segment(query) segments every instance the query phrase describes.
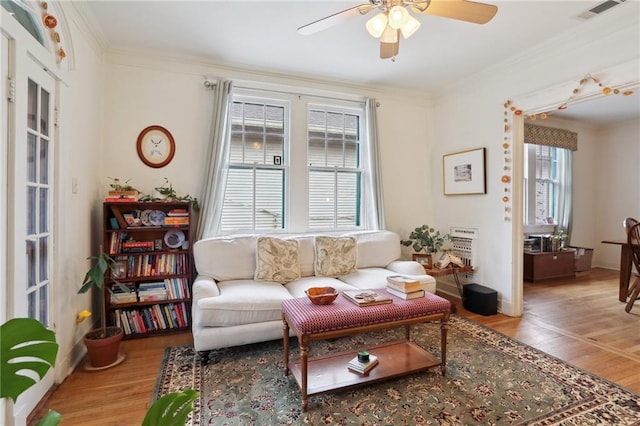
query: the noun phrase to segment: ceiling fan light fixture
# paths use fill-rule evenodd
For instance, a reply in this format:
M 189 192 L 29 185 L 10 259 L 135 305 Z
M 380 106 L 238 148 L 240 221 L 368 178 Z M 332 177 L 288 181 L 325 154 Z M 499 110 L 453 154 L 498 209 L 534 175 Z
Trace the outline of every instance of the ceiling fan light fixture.
M 417 31 L 421 24 L 418 20 L 413 17 L 414 16 L 409 15 L 409 19 L 407 21 L 400 29 L 402 34 L 405 39 L 407 39 Z
M 397 5 L 392 7 L 389 11 L 388 23 L 391 28 L 396 29 L 400 29 L 408 20 L 410 16 L 407 10 L 403 6 Z
M 380 39 L 381 43 L 389 43 L 393 44 L 398 42 L 398 35 L 399 31 L 389 26 L 387 26 Z
M 384 13 L 380 13 L 375 16 L 366 22 L 366 28 L 370 35 L 374 37 L 374 38 L 378 38 L 382 35 L 385 30 L 387 26 L 387 17 Z

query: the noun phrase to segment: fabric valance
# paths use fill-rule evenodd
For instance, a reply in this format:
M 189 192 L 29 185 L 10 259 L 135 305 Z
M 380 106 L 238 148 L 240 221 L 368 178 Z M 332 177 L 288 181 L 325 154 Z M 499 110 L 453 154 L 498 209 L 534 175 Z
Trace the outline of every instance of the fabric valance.
M 577 151 L 577 133 L 562 129 L 541 126 L 525 123 L 524 130 L 524 139 L 525 143 L 549 146 L 560 148 L 568 149 L 573 151 Z

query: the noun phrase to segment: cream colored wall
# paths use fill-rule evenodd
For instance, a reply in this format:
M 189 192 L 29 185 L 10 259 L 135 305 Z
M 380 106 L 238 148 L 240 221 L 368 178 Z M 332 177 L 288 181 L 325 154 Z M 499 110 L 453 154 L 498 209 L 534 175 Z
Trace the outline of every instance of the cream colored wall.
M 640 124 L 637 119 L 605 127 L 598 131 L 598 136 L 602 143 L 598 144 L 597 160 L 594 164 L 594 170 L 597 170 L 597 199 L 595 212 L 596 220 L 596 240 L 594 256 L 596 265 L 614 269 L 619 269 L 620 246 L 599 243 L 600 241 L 613 239 L 622 240 L 626 238 L 621 222 L 627 217 L 634 217 L 640 220 L 640 170 L 638 166 L 640 162 L 640 144 L 638 138 L 640 134 Z
M 101 58 L 100 47 L 88 34 L 73 9 L 65 9 L 67 23 L 72 36 L 64 41 L 71 63 L 63 62 L 62 66 L 66 71 L 64 81 L 60 86 L 59 136 L 57 158 L 57 209 L 59 213 L 55 219 L 58 244 L 56 248 L 58 255 L 56 262 L 58 274 L 54 282 L 54 293 L 56 312 L 54 313 L 56 337 L 60 346 L 56 371 L 56 380 L 61 381 L 80 360 L 84 354 L 83 336 L 92 327 L 91 320 L 76 326 L 75 314 L 84 309 L 95 311 L 90 295 L 77 295 L 89 263 L 85 258 L 98 253 L 101 236 L 100 230 L 102 190 L 97 185 L 103 170 L 103 114 L 104 64 Z
M 429 160 L 429 147 L 431 107 L 424 99 L 373 88 L 346 86 L 338 87 L 331 83 L 295 80 L 284 77 L 265 76 L 247 71 L 228 70 L 211 65 L 194 63 L 177 63 L 165 59 L 121 53 L 111 56 L 106 75 L 104 136 L 106 149 L 103 157 L 105 190 L 108 183 L 106 176 L 131 179 L 131 184 L 148 194 L 167 177 L 179 194 L 189 193 L 200 199 L 207 162 L 204 156 L 210 129 L 211 93 L 203 87 L 204 75 L 233 79 L 239 85 L 255 84 L 318 93 L 339 93 L 354 97 L 371 96 L 379 100 L 378 119 L 387 228 L 403 235 L 408 234 L 410 228 L 430 221 L 432 209 L 429 180 L 433 165 Z M 142 128 L 154 124 L 161 125 L 170 130 L 176 140 L 176 153 L 172 162 L 164 168 L 156 169 L 145 166 L 139 159 L 136 152 L 136 139 Z

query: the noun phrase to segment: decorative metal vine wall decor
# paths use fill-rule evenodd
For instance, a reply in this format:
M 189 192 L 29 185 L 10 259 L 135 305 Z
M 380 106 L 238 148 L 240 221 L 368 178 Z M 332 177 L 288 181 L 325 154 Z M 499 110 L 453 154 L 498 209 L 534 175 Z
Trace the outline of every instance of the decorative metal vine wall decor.
M 58 61 L 60 61 L 66 57 L 66 53 L 61 44 L 61 38 L 59 33 L 55 29 L 58 23 L 57 18 L 53 15 L 48 12 L 48 3 L 44 1 L 40 3 L 43 10 L 42 22 L 44 26 L 48 29 L 51 35 L 52 40 L 56 43 Z
M 513 115 L 519 116 L 524 113 L 521 109 L 516 106 L 508 99 L 504 104 L 504 133 L 502 146 L 503 150 L 504 158 L 503 172 L 501 176 L 501 181 L 504 193 L 502 199 L 504 207 L 504 221 L 510 221 L 512 218 L 512 199 L 511 195 L 512 191 L 512 123 Z M 586 84 L 592 82 L 601 87 L 602 92 L 605 96 L 613 94 L 618 95 L 629 96 L 633 94 L 634 90 L 622 90 L 605 86 L 597 78 L 587 74 L 578 83 L 577 87 L 573 89 L 572 94 L 562 103 L 555 109 L 559 110 L 563 110 L 568 107 L 572 99 L 579 95 Z M 538 119 L 544 120 L 553 115 L 553 112 L 543 112 L 538 114 L 530 114 L 525 117 L 533 122 Z

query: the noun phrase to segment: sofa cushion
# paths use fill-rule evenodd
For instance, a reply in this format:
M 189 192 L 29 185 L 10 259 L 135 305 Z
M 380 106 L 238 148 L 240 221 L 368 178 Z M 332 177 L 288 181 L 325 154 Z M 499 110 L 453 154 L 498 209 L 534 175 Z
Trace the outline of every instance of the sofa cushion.
M 276 320 L 282 320 L 281 306 L 282 300 L 293 298 L 284 286 L 275 282 L 257 282 L 253 280 L 233 280 L 219 283 L 220 296 L 203 298 L 197 301 L 197 305 L 199 312 L 199 319 L 198 326 L 222 327 Z
M 355 270 L 357 259 L 356 241 L 354 237 L 348 236 L 341 237 L 321 236 L 315 236 L 315 259 L 314 270 L 316 276 L 324 276 L 335 277 L 347 274 Z
M 396 233 L 389 231 L 366 231 L 347 234 L 355 237 L 357 241 L 357 268 L 381 267 L 385 267 L 393 261 L 401 258 L 401 251 L 400 238 Z
M 313 276 L 314 274 L 315 251 L 314 236 L 309 235 L 307 236 L 298 236 L 294 238 L 298 240 L 299 246 L 300 272 L 301 277 L 306 277 Z
M 253 279 L 255 272 L 255 258 L 256 236 L 235 236 L 233 237 L 216 237 L 200 240 L 195 243 L 193 249 L 195 265 L 198 273 L 213 278 L 217 281 L 221 281 L 243 279 Z
M 256 252 L 256 261 L 255 280 L 287 283 L 300 278 L 300 266 L 298 248 L 298 241 L 294 239 L 287 240 L 274 237 L 262 236 L 257 239 Z

